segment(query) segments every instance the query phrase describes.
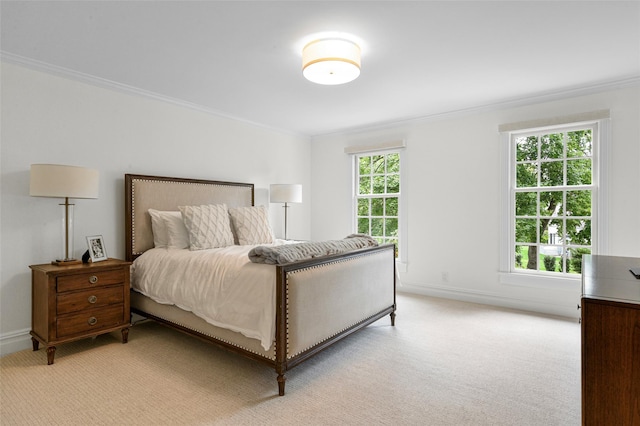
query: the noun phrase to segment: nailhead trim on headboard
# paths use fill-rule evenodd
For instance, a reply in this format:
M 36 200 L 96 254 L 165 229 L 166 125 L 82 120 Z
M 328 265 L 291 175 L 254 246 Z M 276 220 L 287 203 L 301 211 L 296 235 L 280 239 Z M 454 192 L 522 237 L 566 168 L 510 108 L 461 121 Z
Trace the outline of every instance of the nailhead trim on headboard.
M 147 230 L 141 230 L 136 222 L 140 214 L 138 200 L 146 194 L 140 194 L 139 189 L 140 184 L 181 185 L 191 188 L 201 187 L 211 189 L 211 191 L 201 193 L 197 191 L 187 196 L 188 191 L 176 191 L 178 196 L 183 195 L 182 200 L 178 201 L 181 205 L 198 204 L 214 204 L 223 202 L 229 205 L 236 201 L 238 205 L 253 205 L 254 197 L 254 184 L 217 181 L 209 181 L 194 179 L 161 178 L 156 176 L 129 175 L 131 182 L 130 187 L 131 219 L 131 236 L 129 243 L 132 256 L 137 257 L 147 249 Z M 160 191 L 165 198 L 158 197 L 165 203 L 172 195 L 168 190 L 166 194 Z M 143 232 L 145 237 L 143 241 L 138 240 L 138 232 Z M 156 208 L 152 204 L 142 207 L 145 211 L 149 208 Z M 177 205 L 170 208 L 177 210 Z M 167 208 L 157 208 L 162 211 Z M 140 247 L 141 243 L 146 247 Z M 193 198 L 192 202 L 187 200 Z

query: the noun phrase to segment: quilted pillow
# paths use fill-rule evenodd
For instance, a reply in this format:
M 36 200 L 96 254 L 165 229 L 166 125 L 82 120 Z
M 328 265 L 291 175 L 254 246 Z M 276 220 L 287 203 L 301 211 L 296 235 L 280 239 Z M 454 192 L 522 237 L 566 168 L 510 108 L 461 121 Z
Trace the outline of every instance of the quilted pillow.
M 190 250 L 199 250 L 230 246 L 234 244 L 233 235 L 231 229 L 228 212 L 226 204 L 220 204 L 218 205 L 184 206 L 179 206 L 185 226 L 188 232 Z
M 231 208 L 229 212 L 238 241 L 239 245 L 270 244 L 274 242 L 274 236 L 268 218 L 268 212 L 265 206 L 259 206 L 255 207 L 245 207 Z

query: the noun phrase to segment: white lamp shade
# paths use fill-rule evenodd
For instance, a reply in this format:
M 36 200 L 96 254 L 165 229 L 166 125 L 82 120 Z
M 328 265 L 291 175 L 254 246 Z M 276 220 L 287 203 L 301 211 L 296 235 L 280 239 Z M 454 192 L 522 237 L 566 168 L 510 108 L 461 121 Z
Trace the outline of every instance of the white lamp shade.
M 270 184 L 270 202 L 275 203 L 302 203 L 302 184 Z
M 32 164 L 30 171 L 30 196 L 61 198 L 85 198 L 94 199 L 98 198 L 99 188 L 99 175 L 97 170 L 82 167 L 50 164 Z
M 329 85 L 335 85 L 347 83 L 355 79 L 360 75 L 361 57 L 360 47 L 352 41 L 338 38 L 329 38 L 310 42 L 303 48 L 302 61 L 303 76 L 314 83 Z

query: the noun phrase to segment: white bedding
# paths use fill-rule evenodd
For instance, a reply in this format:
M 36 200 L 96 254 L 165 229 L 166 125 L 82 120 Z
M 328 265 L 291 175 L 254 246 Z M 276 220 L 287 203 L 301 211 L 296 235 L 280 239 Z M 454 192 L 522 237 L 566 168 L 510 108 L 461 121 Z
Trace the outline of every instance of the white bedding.
M 276 281 L 275 266 L 252 263 L 248 257 L 248 253 L 255 245 L 235 245 L 222 248 L 194 251 L 187 249 L 174 249 L 158 248 L 150 249 L 136 259 L 132 268 L 132 288 L 159 303 L 176 305 L 182 309 L 192 312 L 213 325 L 239 332 L 248 337 L 258 339 L 264 349 L 268 350 L 275 338 L 275 321 Z M 280 240 L 276 240 L 276 246 L 286 242 Z

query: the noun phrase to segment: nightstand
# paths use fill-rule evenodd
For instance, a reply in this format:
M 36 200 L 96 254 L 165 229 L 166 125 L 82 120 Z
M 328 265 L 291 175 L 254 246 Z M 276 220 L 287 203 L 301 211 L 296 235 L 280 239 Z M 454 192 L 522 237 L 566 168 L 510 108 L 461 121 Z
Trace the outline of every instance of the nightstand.
M 127 344 L 130 321 L 130 262 L 114 259 L 99 262 L 66 266 L 56 266 L 51 264 L 31 265 L 32 275 L 32 335 L 33 350 L 37 351 L 40 343 L 46 346 L 48 365 L 54 364 L 56 345 L 118 330 L 122 331 L 122 342 Z

